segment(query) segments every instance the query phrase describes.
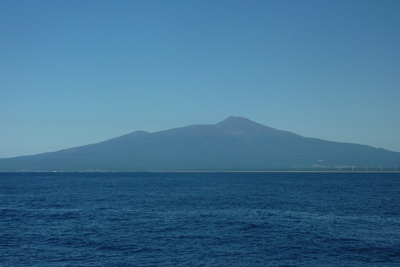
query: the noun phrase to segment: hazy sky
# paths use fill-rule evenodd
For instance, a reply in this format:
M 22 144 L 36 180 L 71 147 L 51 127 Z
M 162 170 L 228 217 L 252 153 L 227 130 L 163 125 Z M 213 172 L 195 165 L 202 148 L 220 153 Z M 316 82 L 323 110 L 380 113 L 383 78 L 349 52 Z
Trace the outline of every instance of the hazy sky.
M 231 115 L 243 116 L 274 128 L 291 131 L 301 135 L 335 141 L 358 143 L 400 151 L 400 1 L 348 1 L 296 1 L 227 1 L 166 1 L 132 1 L 72 1 L 10 0 L 0 2 L 0 158 L 45 152 L 101 141 L 137 130 L 155 131 L 194 124 L 214 124 Z

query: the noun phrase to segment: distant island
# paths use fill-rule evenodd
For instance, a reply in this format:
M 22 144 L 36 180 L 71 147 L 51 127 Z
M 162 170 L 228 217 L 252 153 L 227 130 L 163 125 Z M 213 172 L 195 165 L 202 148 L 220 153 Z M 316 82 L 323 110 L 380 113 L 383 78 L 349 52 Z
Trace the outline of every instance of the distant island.
M 364 145 L 328 141 L 314 138 L 305 137 L 286 131 L 278 130 L 252 121 L 246 118 L 232 116 L 219 123 L 211 125 L 194 125 L 151 133 L 140 131 L 135 132 L 102 142 L 58 151 L 35 155 L 0 159 L 0 171 L 133 171 L 138 172 L 161 171 L 235 171 L 314 170 L 363 171 L 396 170 L 400 165 L 400 153 Z

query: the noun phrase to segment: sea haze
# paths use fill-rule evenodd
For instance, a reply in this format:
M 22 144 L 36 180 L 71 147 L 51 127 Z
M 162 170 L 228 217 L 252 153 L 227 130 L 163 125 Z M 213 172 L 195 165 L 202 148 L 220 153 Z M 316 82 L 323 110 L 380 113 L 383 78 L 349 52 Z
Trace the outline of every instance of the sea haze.
M 0 173 L 0 266 L 30 266 L 308 266 L 400 266 L 400 175 L 396 173 Z

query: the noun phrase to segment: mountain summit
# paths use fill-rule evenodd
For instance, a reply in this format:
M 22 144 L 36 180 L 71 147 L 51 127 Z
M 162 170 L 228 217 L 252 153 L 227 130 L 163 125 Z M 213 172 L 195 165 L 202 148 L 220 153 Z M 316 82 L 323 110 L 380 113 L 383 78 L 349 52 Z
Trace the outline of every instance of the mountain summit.
M 228 132 L 241 134 L 247 133 L 251 133 L 255 131 L 261 131 L 268 128 L 269 129 L 273 129 L 254 122 L 246 118 L 242 117 L 239 117 L 231 116 L 216 125 L 218 126 L 218 127 Z
M 246 118 L 242 117 L 230 116 L 221 122 L 216 125 L 218 125 L 222 127 L 232 127 L 245 128 L 259 126 L 263 126 L 250 120 Z
M 88 170 L 105 171 L 257 171 L 282 169 L 346 166 L 394 166 L 400 164 L 400 153 L 362 145 L 334 142 L 304 137 L 290 132 L 278 130 L 252 121 L 246 118 L 231 116 L 221 122 L 213 125 L 194 125 L 151 133 L 139 131 L 98 143 L 44 154 L 4 159 L 0 159 L 0 171 L 84 171 Z
M 257 134 L 276 135 L 295 135 L 295 134 L 285 131 L 278 130 L 255 122 L 243 117 L 230 116 L 230 117 L 215 125 L 219 128 L 231 133 L 242 134 L 246 134 L 253 135 Z

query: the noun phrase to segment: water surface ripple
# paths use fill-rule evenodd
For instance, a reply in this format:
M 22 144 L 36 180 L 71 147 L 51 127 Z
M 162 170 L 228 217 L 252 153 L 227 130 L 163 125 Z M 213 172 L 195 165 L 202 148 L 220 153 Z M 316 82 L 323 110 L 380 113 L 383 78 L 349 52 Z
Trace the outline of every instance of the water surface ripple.
M 352 173 L 0 173 L 0 266 L 204 266 L 400 266 L 400 174 Z

